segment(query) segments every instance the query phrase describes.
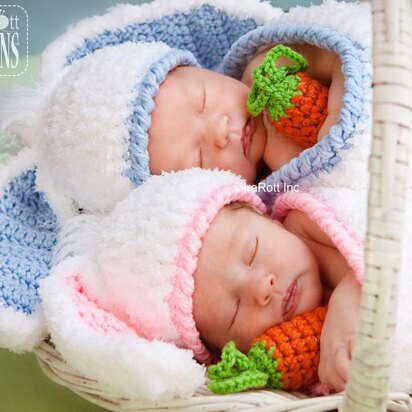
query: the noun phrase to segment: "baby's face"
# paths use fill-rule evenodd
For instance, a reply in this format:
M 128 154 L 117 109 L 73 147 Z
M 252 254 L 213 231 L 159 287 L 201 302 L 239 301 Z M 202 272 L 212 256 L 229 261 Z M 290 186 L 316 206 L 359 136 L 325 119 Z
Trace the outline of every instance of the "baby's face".
M 233 340 L 241 351 L 246 352 L 250 347 L 251 341 L 269 328 L 296 315 L 313 309 L 320 305 L 322 300 L 322 287 L 317 263 L 312 253 L 301 239 L 287 230 L 279 223 L 271 220 L 248 208 L 241 208 L 235 211 L 225 207 L 217 215 L 204 238 L 195 275 L 195 290 L 193 300 L 194 318 L 202 339 L 212 348 L 220 350 L 229 341 Z
M 245 84 L 230 77 L 205 69 L 194 67 L 178 67 L 167 76 L 155 98 L 155 107 L 151 117 L 151 126 L 149 130 L 150 173 L 159 174 L 163 171 L 176 171 L 196 167 L 211 169 L 217 168 L 231 171 L 243 177 L 250 183 L 254 183 L 257 175 L 263 166 L 263 157 L 266 141 L 266 132 L 261 116 L 254 118 L 248 113 L 246 105 L 249 89 Z

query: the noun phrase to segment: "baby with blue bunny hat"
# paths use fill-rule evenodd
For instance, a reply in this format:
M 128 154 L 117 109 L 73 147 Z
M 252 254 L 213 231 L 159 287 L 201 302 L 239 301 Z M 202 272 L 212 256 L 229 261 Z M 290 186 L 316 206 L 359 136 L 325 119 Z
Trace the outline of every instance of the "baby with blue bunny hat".
M 149 132 L 150 171 L 157 175 L 160 171 L 180 170 L 192 167 L 216 168 L 233 171 L 246 179 L 251 184 L 268 171 L 275 171 L 305 150 L 302 145 L 285 136 L 272 125 L 266 113 L 253 117 L 248 111 L 247 102 L 252 82 L 252 71 L 263 62 L 268 51 L 267 47 L 255 55 L 246 66 L 240 79 L 236 79 L 211 70 L 189 66 L 178 67 L 171 71 L 161 85 L 158 94 L 154 97 L 155 106 L 151 116 L 151 126 Z M 292 44 L 291 48 L 305 58 L 309 63 L 307 74 L 329 88 L 327 117 L 319 131 L 318 140 L 326 136 L 330 127 L 337 122 L 343 95 L 343 75 L 339 57 L 333 52 L 308 44 Z M 281 57 L 276 61 L 276 65 L 293 65 L 291 61 L 285 57 Z
M 138 186 L 152 174 L 156 175 L 164 171 L 176 171 L 193 167 L 229 170 L 253 183 L 298 155 L 304 148 L 278 132 L 263 114 L 253 117 L 248 111 L 246 103 L 250 89 L 252 69 L 262 62 L 268 49 L 257 53 L 245 68 L 241 80 L 199 66 L 192 52 L 172 48 L 162 42 L 144 43 L 128 43 L 108 46 L 73 62 L 63 69 L 60 77 L 42 98 L 32 92 L 29 97 L 39 99 L 38 108 L 30 107 L 26 123 L 20 121 L 21 111 L 13 123 L 13 114 L 9 115 L 9 128 L 21 133 L 39 153 L 38 180 L 48 199 L 63 216 L 71 215 L 78 209 L 100 211 L 108 211 L 132 188 Z M 338 56 L 333 52 L 310 45 L 298 44 L 292 46 L 309 60 L 309 74 L 330 87 L 328 109 L 330 113 L 324 125 L 327 129 L 337 119 L 343 91 L 343 77 Z M 327 133 L 323 126 L 318 138 Z M 284 65 L 288 60 L 282 57 L 279 62 Z

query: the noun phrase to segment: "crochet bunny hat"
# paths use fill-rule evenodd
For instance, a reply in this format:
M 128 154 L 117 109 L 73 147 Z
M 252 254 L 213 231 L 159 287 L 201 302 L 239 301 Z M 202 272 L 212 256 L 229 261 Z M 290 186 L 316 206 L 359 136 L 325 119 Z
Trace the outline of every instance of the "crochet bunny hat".
M 66 202 L 74 201 L 75 207 L 92 211 L 108 211 L 134 187 L 138 186 L 149 177 L 148 130 L 150 126 L 150 114 L 155 106 L 153 100 L 168 72 L 180 65 L 197 65 L 195 57 L 188 51 L 173 49 L 162 42 L 144 43 L 134 43 L 129 42 L 114 46 L 108 46 L 73 62 L 71 66 L 66 68 L 47 99 L 43 114 L 38 141 L 40 142 L 39 181 L 44 183 L 46 195 L 52 196 L 63 192 Z
M 9 96 L 0 102 L 0 127 L 8 126 L 10 132 L 22 135 L 25 144 L 32 150 L 20 158 L 19 171 L 36 167 L 36 189 L 45 193 L 45 199 L 60 219 L 77 213 L 77 209 L 107 212 L 131 189 L 137 186 L 149 176 L 149 159 L 147 149 L 147 137 L 154 97 L 168 72 L 181 65 L 197 65 L 214 70 L 237 38 L 280 15 L 283 11 L 259 0 L 244 0 L 240 7 L 237 1 L 207 0 L 155 0 L 138 5 L 122 4 L 112 7 L 103 15 L 87 18 L 69 27 L 67 31 L 49 45 L 42 54 L 36 88 Z
M 201 341 L 192 314 L 193 277 L 202 240 L 216 214 L 225 205 L 235 201 L 242 201 L 264 212 L 265 208 L 259 197 L 245 185 L 245 181 L 230 172 L 195 169 L 150 177 L 145 183 L 132 191 L 105 217 L 80 215 L 68 220 L 63 226 L 55 253 L 55 265 L 49 278 L 42 281 L 41 292 L 44 309 L 53 341 L 67 362 L 86 376 L 101 381 L 125 396 L 140 397 L 151 400 L 176 395 L 182 396 L 194 391 L 204 378 L 202 367 L 191 359 L 193 355 L 200 363 L 210 362 L 210 354 Z

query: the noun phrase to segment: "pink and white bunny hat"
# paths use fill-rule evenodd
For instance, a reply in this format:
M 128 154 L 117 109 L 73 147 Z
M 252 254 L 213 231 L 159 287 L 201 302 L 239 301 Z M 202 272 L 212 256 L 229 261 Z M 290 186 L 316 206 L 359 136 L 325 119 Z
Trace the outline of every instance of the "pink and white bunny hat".
M 214 218 L 222 207 L 234 201 L 244 202 L 264 212 L 265 208 L 259 197 L 247 187 L 244 180 L 230 172 L 192 169 L 153 177 L 132 191 L 105 217 L 82 215 L 70 219 L 64 223 L 55 252 L 55 264 L 51 276 L 42 282 L 41 294 L 51 336 L 57 348 L 70 365 L 87 376 L 101 381 L 122 395 L 151 400 L 176 396 L 188 396 L 204 381 L 204 368 L 193 360 L 193 355 L 199 363 L 209 363 L 211 355 L 201 341 L 192 313 L 193 277 L 202 240 Z

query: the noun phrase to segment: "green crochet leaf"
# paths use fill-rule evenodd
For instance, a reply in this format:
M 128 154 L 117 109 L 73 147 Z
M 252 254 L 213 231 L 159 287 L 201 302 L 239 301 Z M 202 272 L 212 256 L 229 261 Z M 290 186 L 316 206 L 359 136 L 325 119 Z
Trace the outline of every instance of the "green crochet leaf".
M 209 389 L 215 393 L 222 394 L 238 392 L 248 389 L 266 386 L 273 388 L 281 388 L 283 384 L 281 380 L 283 374 L 277 370 L 279 359 L 273 359 L 273 355 L 274 347 L 267 351 L 265 346 L 265 342 L 259 342 L 254 344 L 249 351 L 247 356 L 238 350 L 234 342 L 229 342 L 223 349 L 220 363 L 208 367 L 208 373 L 210 381 L 209 385 Z
M 247 370 L 250 364 L 250 361 L 246 355 L 236 349 L 236 346 L 234 342 L 228 342 L 225 346 L 222 352 L 221 357 L 221 361 L 215 365 L 211 365 L 208 369 L 208 375 L 210 379 L 217 380 L 229 378 L 237 376 L 239 374 L 238 370 Z
M 268 380 L 268 375 L 264 373 L 257 371 L 245 371 L 239 375 L 228 379 L 224 379 L 220 381 L 214 381 L 209 383 L 208 387 L 213 393 L 220 394 L 236 393 L 252 388 L 258 388 L 263 387 L 267 384 Z
M 253 82 L 252 87 L 247 100 L 247 106 L 250 113 L 254 116 L 259 115 L 266 107 L 271 120 L 277 121 L 279 117 L 287 117 L 285 111 L 289 108 L 294 106 L 291 102 L 292 98 L 298 94 L 302 94 L 298 89 L 301 79 L 295 73 L 306 71 L 308 66 L 306 59 L 298 53 L 288 47 L 281 45 L 277 45 L 268 52 L 262 65 L 253 70 L 252 74 Z M 294 65 L 285 65 L 277 67 L 275 63 L 281 57 L 285 57 L 294 62 Z

